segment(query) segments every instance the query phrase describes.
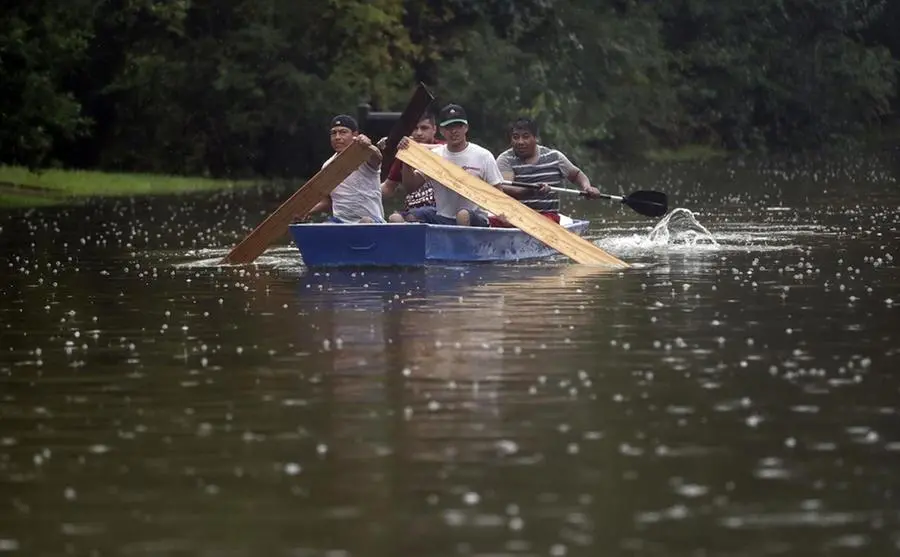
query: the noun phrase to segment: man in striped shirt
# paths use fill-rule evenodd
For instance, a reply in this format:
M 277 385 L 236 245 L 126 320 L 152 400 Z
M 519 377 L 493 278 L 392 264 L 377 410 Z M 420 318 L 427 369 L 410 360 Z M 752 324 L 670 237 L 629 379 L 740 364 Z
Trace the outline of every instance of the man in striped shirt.
M 508 185 L 502 186 L 503 191 L 528 206 L 558 223 L 560 202 L 558 194 L 550 190 L 550 186 L 560 187 L 565 179 L 577 185 L 584 195 L 590 198 L 598 196 L 600 192 L 590 184 L 588 177 L 561 152 L 539 144 L 539 131 L 536 122 L 529 118 L 518 118 L 509 129 L 511 147 L 499 155 L 497 159 L 498 166 L 505 180 L 529 183 L 541 186 L 540 190 Z M 492 217 L 490 226 L 511 226 L 502 219 Z

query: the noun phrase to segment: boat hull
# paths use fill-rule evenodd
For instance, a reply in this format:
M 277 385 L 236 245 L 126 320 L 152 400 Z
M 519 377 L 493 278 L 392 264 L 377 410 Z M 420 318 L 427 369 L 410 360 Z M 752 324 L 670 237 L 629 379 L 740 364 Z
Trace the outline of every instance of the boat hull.
M 494 262 L 510 262 L 555 257 L 560 253 L 516 228 L 494 228 L 436 225 L 422 223 L 346 224 L 290 224 L 290 232 L 306 266 L 424 266 L 431 263 Z M 561 224 L 571 232 L 582 235 L 587 231 L 590 222 L 583 220 L 574 220 L 566 218 Z

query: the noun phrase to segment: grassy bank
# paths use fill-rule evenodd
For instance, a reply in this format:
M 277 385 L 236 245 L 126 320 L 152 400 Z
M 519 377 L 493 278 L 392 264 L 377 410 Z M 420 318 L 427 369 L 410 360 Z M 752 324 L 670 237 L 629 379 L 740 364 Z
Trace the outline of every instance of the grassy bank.
M 89 197 L 108 196 L 129 196 L 174 194 L 248 187 L 258 185 L 259 181 L 238 181 L 146 174 L 113 173 L 73 170 L 51 170 L 32 172 L 23 167 L 0 166 L 0 207 L 22 207 L 76 203 Z

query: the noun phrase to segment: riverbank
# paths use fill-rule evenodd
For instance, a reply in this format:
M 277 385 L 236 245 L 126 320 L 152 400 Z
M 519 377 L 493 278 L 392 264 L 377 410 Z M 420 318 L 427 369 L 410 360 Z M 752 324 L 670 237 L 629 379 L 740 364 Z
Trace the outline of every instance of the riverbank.
M 0 208 L 41 206 L 79 203 L 91 197 L 133 196 L 173 194 L 252 187 L 261 184 L 260 180 L 231 181 L 194 177 L 71 170 L 51 170 L 32 172 L 25 168 L 12 166 L 0 166 Z

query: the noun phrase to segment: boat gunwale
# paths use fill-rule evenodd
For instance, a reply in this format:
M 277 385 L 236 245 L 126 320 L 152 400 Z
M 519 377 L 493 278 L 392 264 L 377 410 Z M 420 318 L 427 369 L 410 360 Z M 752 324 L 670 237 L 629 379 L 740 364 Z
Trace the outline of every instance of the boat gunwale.
M 396 223 L 392 222 L 376 223 L 363 223 L 359 222 L 341 223 L 318 222 L 316 223 L 292 223 L 289 227 L 324 226 L 353 226 L 376 227 L 391 226 L 395 225 L 424 227 L 431 229 L 451 231 L 470 232 L 475 231 L 480 232 L 501 233 L 515 233 L 528 234 L 521 229 L 514 227 L 488 227 L 466 226 L 447 224 L 437 224 L 421 222 L 412 222 Z M 571 221 L 559 225 L 567 230 L 591 223 L 586 219 L 573 219 Z
M 290 228 L 294 243 L 307 267 L 420 267 L 435 264 L 461 264 L 501 263 L 542 260 L 555 257 L 561 254 L 517 227 L 479 227 L 417 222 L 395 223 L 343 223 L 317 222 L 313 223 L 291 223 Z M 421 242 L 421 260 L 400 262 L 384 260 L 378 261 L 323 261 L 316 253 L 315 262 L 311 263 L 299 240 L 303 236 L 320 237 L 319 244 L 329 243 L 328 237 L 333 235 L 342 241 L 348 231 L 357 228 L 356 232 L 350 233 L 362 241 L 379 242 L 384 239 Z M 493 257 L 483 258 L 475 255 L 477 251 L 471 251 L 460 257 L 461 252 L 455 253 L 452 247 L 448 253 L 443 246 L 447 241 L 454 245 L 458 240 L 500 246 L 510 243 L 518 245 L 537 243 L 540 247 L 527 249 L 526 254 L 516 257 Z M 583 237 L 588 232 L 591 222 L 586 219 L 575 219 L 564 215 L 565 221 L 559 225 L 571 233 Z M 399 228 L 384 225 L 414 225 Z

